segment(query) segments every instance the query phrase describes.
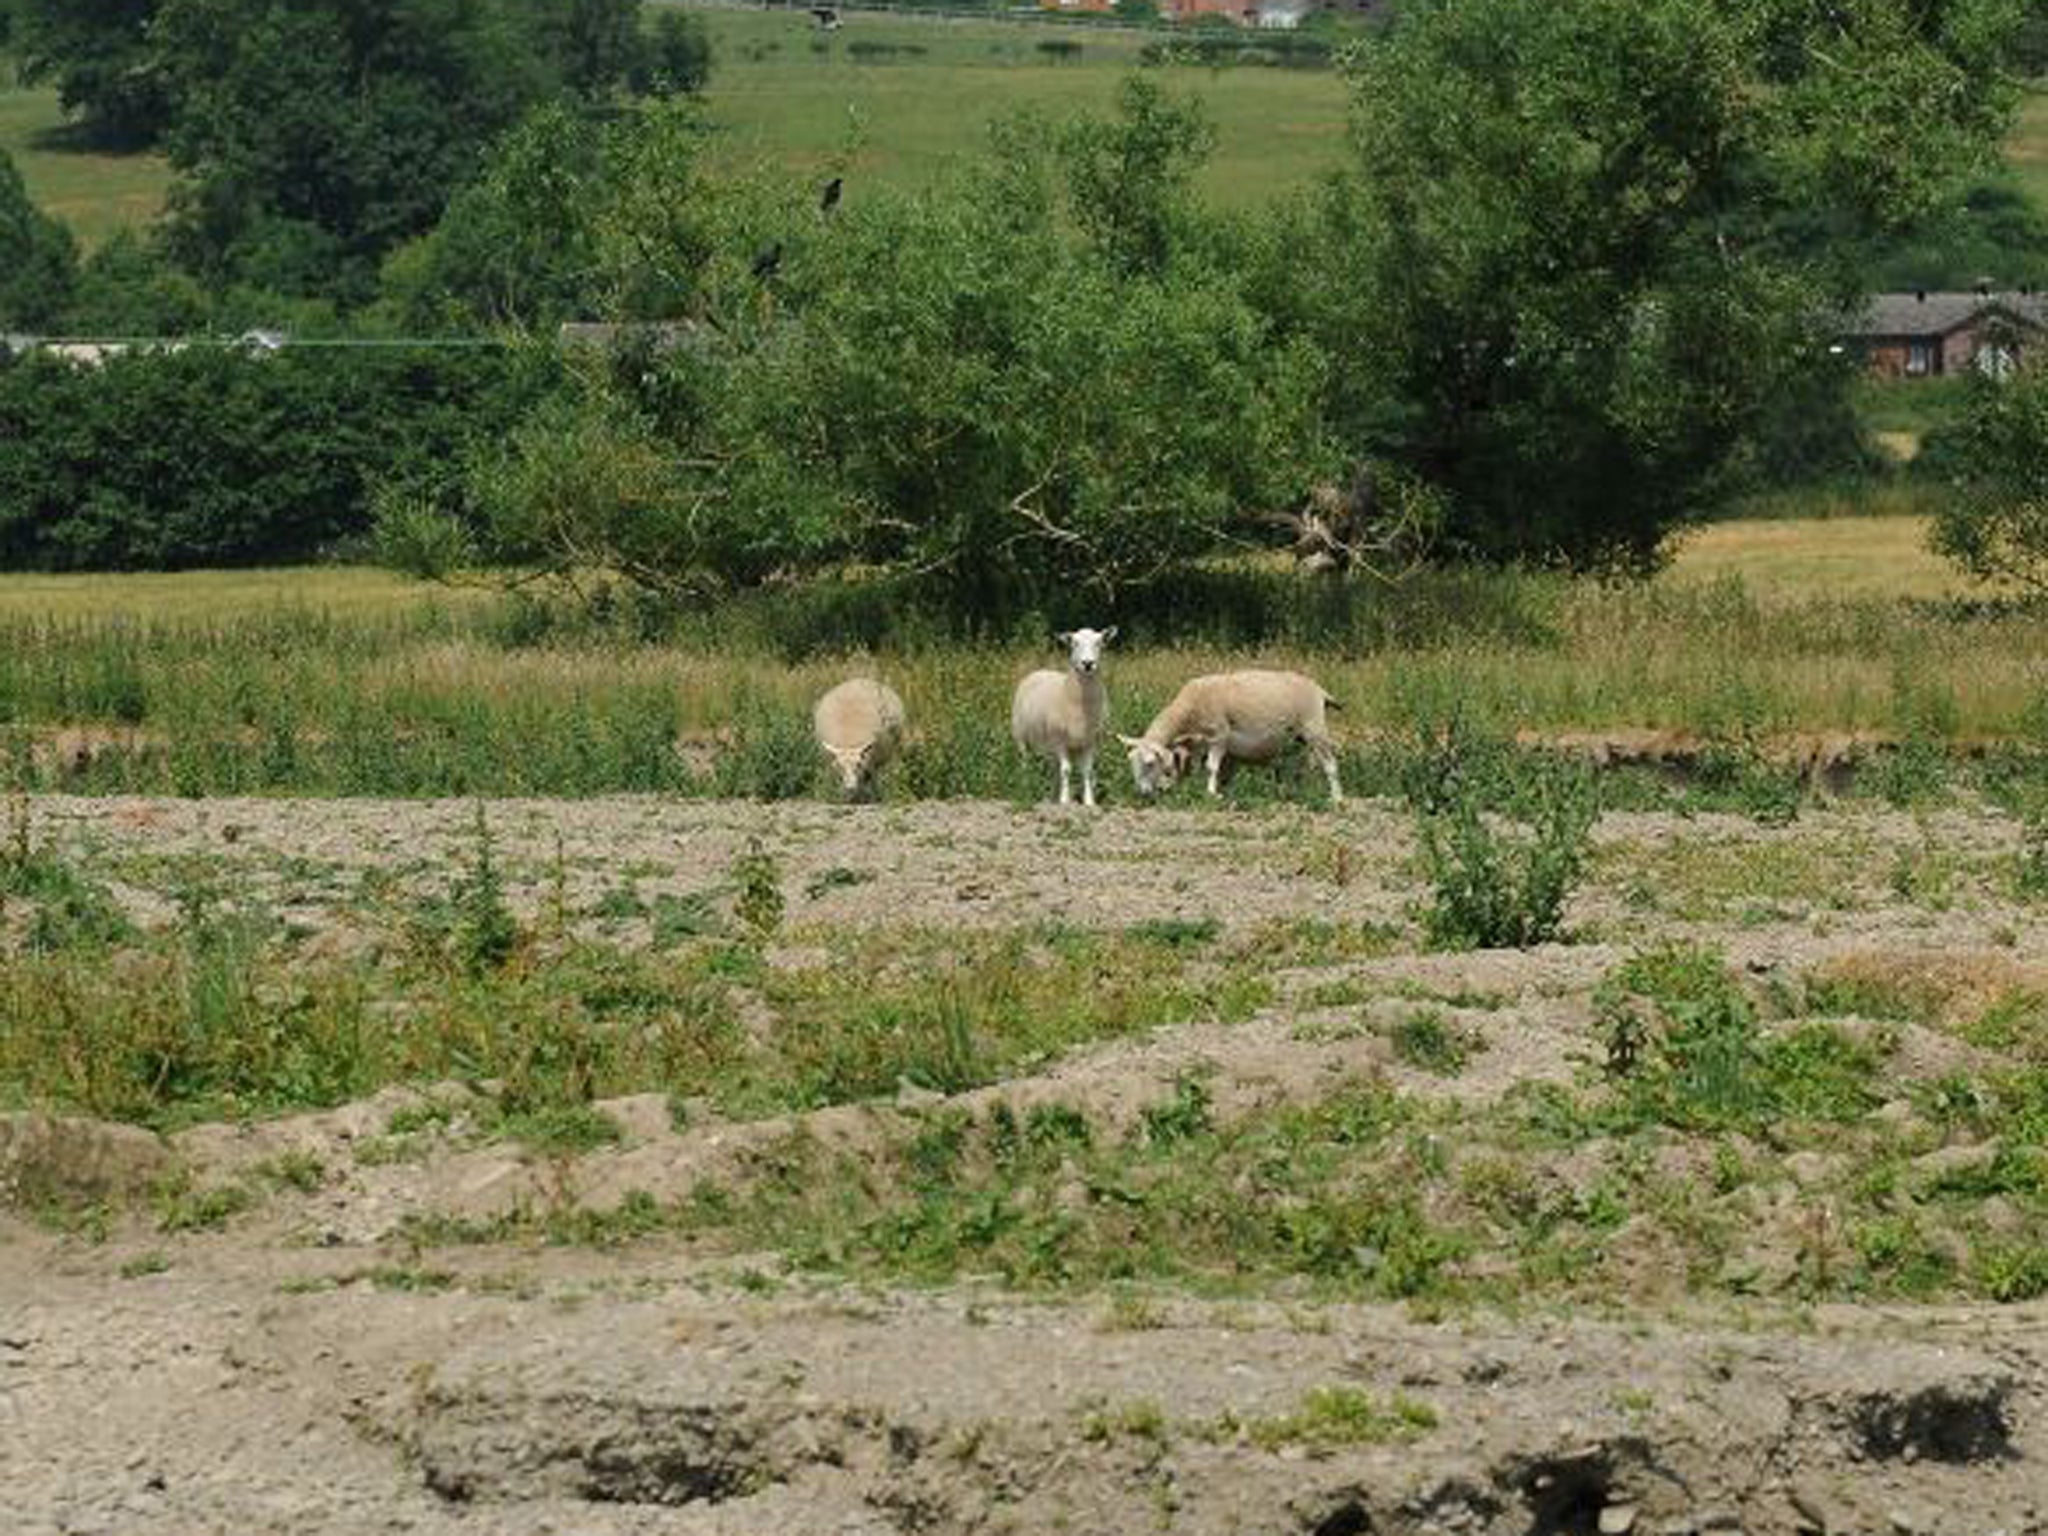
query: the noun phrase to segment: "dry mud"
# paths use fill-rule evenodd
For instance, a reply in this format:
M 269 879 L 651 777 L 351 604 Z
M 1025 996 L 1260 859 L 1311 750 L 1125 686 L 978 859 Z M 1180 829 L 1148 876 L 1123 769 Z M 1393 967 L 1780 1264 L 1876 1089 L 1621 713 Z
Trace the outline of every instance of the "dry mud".
M 612 1207 L 630 1190 L 677 1198 L 702 1180 L 732 1178 L 793 1125 L 855 1157 L 935 1107 L 920 1096 L 741 1123 L 696 1116 L 679 1131 L 656 1095 L 610 1103 L 625 1141 L 574 1160 L 532 1158 L 502 1145 L 453 1145 L 415 1162 L 354 1161 L 350 1150 L 425 1093 L 459 1104 L 471 1090 L 449 1084 L 255 1126 L 200 1126 L 170 1138 L 31 1115 L 0 1118 L 0 1530 L 17 1531 L 995 1532 L 1384 1533 L 2036 1533 L 2048 1531 L 2048 1307 L 1708 1305 L 1654 1285 L 1593 1315 L 1551 1307 L 1451 1312 L 1159 1292 L 1134 1309 L 1101 1294 L 1022 1298 L 982 1284 L 900 1291 L 785 1275 L 771 1256 L 709 1252 L 666 1237 L 611 1250 L 504 1243 L 419 1252 L 399 1228 L 424 1213 L 478 1220 L 540 1206 Z M 1784 829 L 1729 818 L 1607 817 L 1571 945 L 1460 955 L 1395 951 L 1277 976 L 1279 1004 L 1240 1026 L 1191 1025 L 1079 1051 L 962 1100 L 1079 1103 L 1111 1123 L 1132 1119 L 1193 1063 L 1210 1069 L 1219 1117 L 1302 1101 L 1361 1071 L 1463 1102 L 1485 1102 L 1534 1077 L 1565 1077 L 1586 1045 L 1586 994 L 1642 937 L 1709 936 L 1756 976 L 1881 957 L 2005 980 L 2048 976 L 2048 932 L 2000 883 L 2018 829 L 1981 808 L 1929 814 L 1819 811 Z M 1407 823 L 1390 809 L 1065 813 L 974 804 L 845 809 L 635 800 L 492 804 L 515 907 L 585 906 L 629 869 L 644 890 L 706 891 L 756 835 L 781 855 L 794 953 L 807 928 L 1213 919 L 1230 932 L 1310 918 L 1412 931 L 1415 888 Z M 204 856 L 233 866 L 318 945 L 364 944 L 359 892 L 367 872 L 428 889 L 461 854 L 473 819 L 467 803 L 38 801 L 38 833 L 135 873 L 122 898 L 147 922 L 146 861 Z M 135 1211 L 88 1236 L 4 1206 L 10 1177 L 114 1200 L 181 1164 L 205 1180 L 232 1177 L 295 1150 L 333 1172 L 312 1191 L 278 1189 L 219 1232 L 165 1236 Z M 1321 1030 L 1305 992 L 1337 978 L 1494 999 L 1459 1020 L 1487 1044 L 1457 1079 L 1416 1076 L 1370 1031 Z M 1435 1428 L 1366 1445 L 1259 1434 L 1329 1387 L 1427 1405 Z

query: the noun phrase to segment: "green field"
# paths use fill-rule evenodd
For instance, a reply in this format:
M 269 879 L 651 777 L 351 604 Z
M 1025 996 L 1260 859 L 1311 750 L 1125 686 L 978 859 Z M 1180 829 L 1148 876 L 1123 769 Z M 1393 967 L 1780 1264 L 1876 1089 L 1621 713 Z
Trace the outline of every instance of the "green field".
M 976 150 L 989 121 L 1026 108 L 1058 115 L 1108 106 L 1117 82 L 1160 33 L 1097 27 L 851 15 L 837 34 L 820 34 L 803 13 L 706 10 L 717 52 L 710 101 L 728 163 L 769 162 L 814 171 L 845 153 L 856 177 L 905 186 L 925 179 L 953 156 Z M 1307 184 L 1344 161 L 1346 106 L 1344 86 L 1334 71 L 1183 66 L 1163 67 L 1161 79 L 1202 101 L 1217 131 L 1216 150 L 1201 183 L 1221 204 L 1243 207 Z M 54 92 L 0 83 L 0 147 L 17 159 L 34 197 L 92 246 L 120 228 L 143 225 L 160 209 L 171 175 L 160 157 L 94 155 L 65 143 Z M 2009 149 L 2013 167 L 2035 200 L 2048 207 L 2048 94 L 2028 96 Z M 1041 48 L 1051 39 L 1078 43 L 1079 54 L 1059 63 Z
M 820 35 L 804 14 L 710 12 L 717 59 L 710 98 L 715 119 L 726 129 L 730 155 L 814 168 L 851 144 L 854 173 L 901 185 L 925 179 L 950 157 L 977 150 L 989 121 L 1028 108 L 1056 115 L 1108 108 L 1117 83 L 1158 33 L 1006 23 L 947 22 L 851 14 L 837 35 Z M 1243 207 L 1304 184 L 1340 163 L 1344 150 L 1345 91 L 1332 71 L 1172 66 L 1160 71 L 1170 88 L 1199 98 L 1217 130 L 1216 152 L 1203 177 L 1204 188 L 1224 204 Z M 1069 62 L 1054 62 L 1040 47 L 1051 39 L 1079 44 L 1081 52 Z M 864 63 L 861 50 L 876 47 L 923 50 Z
M 168 165 L 157 156 L 101 154 L 81 149 L 67 139 L 55 91 L 20 87 L 0 60 L 0 150 L 12 157 L 25 179 L 32 198 L 49 213 L 65 222 L 87 247 L 97 245 L 121 229 L 146 225 L 160 211 L 172 178 Z
M 2017 125 L 2008 146 L 2008 158 L 2021 184 L 2036 205 L 2048 208 L 2048 91 L 2037 90 L 2028 95 L 2022 105 Z
M 951 157 L 978 148 L 990 120 L 1029 107 L 1057 115 L 1109 105 L 1117 82 L 1156 34 L 1118 30 L 854 15 L 835 36 L 820 35 L 804 13 L 708 12 L 717 58 L 710 101 L 729 165 L 763 160 L 809 170 L 848 150 L 852 175 L 903 185 L 923 181 Z M 1331 71 L 1171 67 L 1162 77 L 1203 100 L 1217 129 L 1217 152 L 1204 174 L 1204 187 L 1227 205 L 1244 206 L 1305 183 L 1341 160 L 1345 111 L 1343 86 Z M 70 225 L 88 247 L 121 229 L 146 224 L 161 208 L 172 174 L 159 156 L 103 156 L 67 144 L 54 91 L 0 83 L 0 148 L 14 157 L 38 203 Z M 1058 63 L 1039 49 L 1049 38 L 1079 42 L 1079 55 Z M 865 49 L 903 49 L 879 62 L 863 62 Z

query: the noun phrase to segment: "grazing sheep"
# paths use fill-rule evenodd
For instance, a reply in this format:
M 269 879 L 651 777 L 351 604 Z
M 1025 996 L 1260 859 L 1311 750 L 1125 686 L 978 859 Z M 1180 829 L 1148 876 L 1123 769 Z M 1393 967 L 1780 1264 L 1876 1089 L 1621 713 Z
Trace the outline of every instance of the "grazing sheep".
M 1070 652 L 1067 671 L 1036 670 L 1020 681 L 1013 697 L 1012 734 L 1019 747 L 1060 762 L 1059 804 L 1070 805 L 1072 767 L 1077 761 L 1081 769 L 1084 806 L 1096 805 L 1094 767 L 1096 748 L 1107 721 L 1108 701 L 1100 670 L 1102 650 L 1118 633 L 1114 626 L 1101 631 L 1083 628 L 1054 637 Z
M 1187 683 L 1138 738 L 1122 736 L 1138 791 L 1146 797 L 1172 787 L 1198 751 L 1206 756 L 1209 795 L 1219 795 L 1219 776 L 1226 759 L 1259 762 L 1273 759 L 1291 740 L 1304 741 L 1328 779 L 1333 804 L 1342 804 L 1335 749 L 1326 726 L 1325 710 L 1341 707 L 1314 680 L 1295 672 L 1244 670 L 1195 678 Z
M 887 686 L 869 679 L 853 679 L 835 686 L 819 699 L 814 709 L 813 724 L 818 743 L 837 768 L 848 798 L 856 798 L 872 788 L 876 773 L 894 757 L 902 739 L 906 711 L 899 696 Z

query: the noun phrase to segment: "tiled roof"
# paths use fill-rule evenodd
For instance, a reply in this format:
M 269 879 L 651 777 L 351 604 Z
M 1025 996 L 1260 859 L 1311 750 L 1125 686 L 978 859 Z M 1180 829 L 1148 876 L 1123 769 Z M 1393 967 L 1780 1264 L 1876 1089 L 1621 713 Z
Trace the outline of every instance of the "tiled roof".
M 1959 328 L 1987 309 L 2001 310 L 2036 326 L 2048 326 L 2048 295 L 2011 292 L 1951 292 L 1929 291 L 1875 294 L 1863 314 L 1847 327 L 1849 334 L 1863 336 L 1943 336 Z

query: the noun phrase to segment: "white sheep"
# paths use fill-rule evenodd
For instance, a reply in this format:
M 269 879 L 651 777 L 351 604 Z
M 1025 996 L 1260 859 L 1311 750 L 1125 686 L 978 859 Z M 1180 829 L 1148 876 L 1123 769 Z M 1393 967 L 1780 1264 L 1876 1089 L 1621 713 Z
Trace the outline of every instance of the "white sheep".
M 855 678 L 835 686 L 818 700 L 812 716 L 817 742 L 836 766 L 849 799 L 860 796 L 873 786 L 877 772 L 893 759 L 902 740 L 906 714 L 901 699 L 890 687 L 869 679 Z
M 1206 757 L 1208 794 L 1218 796 L 1220 774 L 1226 760 L 1261 762 L 1272 759 L 1292 741 L 1304 741 L 1327 777 L 1333 804 L 1342 804 L 1336 752 L 1327 729 L 1326 710 L 1342 707 L 1313 680 L 1294 671 L 1242 670 L 1194 678 L 1185 685 L 1139 737 L 1118 736 L 1127 751 L 1137 789 L 1147 797 L 1172 787 L 1198 752 Z
M 1115 626 L 1100 630 L 1081 628 L 1055 637 L 1069 652 L 1067 670 L 1035 670 L 1020 681 L 1014 694 L 1011 721 L 1013 738 L 1020 748 L 1059 761 L 1059 804 L 1070 805 L 1072 768 L 1077 762 L 1081 769 L 1084 806 L 1096 804 L 1094 767 L 1097 745 L 1107 722 L 1108 700 L 1100 669 L 1103 648 L 1116 637 Z

